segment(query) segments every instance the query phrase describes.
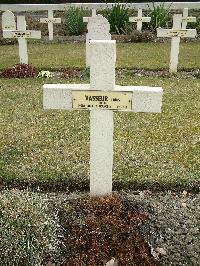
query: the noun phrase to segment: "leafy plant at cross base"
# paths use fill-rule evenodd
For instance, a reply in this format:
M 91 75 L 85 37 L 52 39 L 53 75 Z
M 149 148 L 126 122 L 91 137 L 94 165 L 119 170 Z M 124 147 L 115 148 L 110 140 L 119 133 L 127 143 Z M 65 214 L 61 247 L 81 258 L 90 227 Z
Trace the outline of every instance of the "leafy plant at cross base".
M 164 3 L 163 3 L 159 5 L 155 6 L 154 1 L 153 4 L 153 11 L 152 9 L 149 13 L 150 18 L 151 16 L 151 20 L 149 24 L 149 27 L 152 32 L 156 32 L 156 29 L 160 27 L 163 28 L 168 27 L 169 19 L 169 10 L 170 6 L 167 10 L 164 6 Z
M 59 213 L 60 223 L 65 232 L 63 250 L 66 259 L 65 266 L 78 265 L 104 265 L 113 258 L 117 260 L 121 266 L 133 265 L 152 266 L 157 263 L 151 254 L 149 246 L 142 238 L 139 232 L 139 226 L 146 221 L 148 217 L 147 213 L 136 211 L 136 207 L 130 206 L 131 204 L 118 195 L 109 195 L 111 196 L 90 198 L 88 197 L 76 199 L 64 203 Z
M 0 73 L 0 77 L 9 78 L 22 78 L 35 77 L 37 76 L 39 72 L 38 69 L 30 65 L 26 64 L 17 64 L 12 67 L 7 68 L 1 71 Z
M 105 12 L 105 15 L 108 20 L 110 24 L 110 29 L 112 33 L 120 34 L 122 33 L 126 33 L 128 30 L 129 16 L 129 12 L 128 7 L 127 9 L 125 5 L 122 5 L 118 3 L 116 3 L 111 9 L 107 9 Z
M 82 8 L 76 7 L 70 7 L 69 9 L 65 11 L 64 18 L 64 28 L 67 34 L 68 33 L 70 35 L 75 35 L 77 36 L 83 34 L 86 30 L 86 23 L 83 22 L 83 17 L 88 15 L 88 11 Z

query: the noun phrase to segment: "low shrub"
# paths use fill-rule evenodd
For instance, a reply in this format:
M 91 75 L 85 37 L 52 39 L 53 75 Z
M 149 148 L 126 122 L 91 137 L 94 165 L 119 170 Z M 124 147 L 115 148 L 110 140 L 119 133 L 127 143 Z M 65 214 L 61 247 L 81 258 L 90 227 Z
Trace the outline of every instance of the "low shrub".
M 0 76 L 6 78 L 22 78 L 35 77 L 37 76 L 39 72 L 38 69 L 30 65 L 24 64 L 17 64 L 12 67 L 7 68 L 3 70 L 0 72 Z
M 50 217 L 47 205 L 38 194 L 32 193 L 25 193 L 17 191 L 7 192 L 0 192 L 0 266 L 11 266 L 15 265 L 22 266 L 39 266 L 46 257 L 53 256 L 55 253 L 55 249 L 57 245 L 56 233 L 57 229 L 56 221 L 55 217 Z
M 154 40 L 155 39 L 155 35 L 149 31 L 145 31 L 141 32 L 136 30 L 135 31 L 131 31 L 133 32 L 129 35 L 129 41 L 132 42 L 150 42 Z
M 148 244 L 144 242 L 139 232 L 139 226 L 144 223 L 148 216 L 146 213 L 136 211 L 129 206 L 131 204 L 125 204 L 122 197 L 114 194 L 109 196 L 98 198 L 90 198 L 88 197 L 76 199 L 64 203 L 59 213 L 60 222 L 65 231 L 64 242 L 65 249 L 64 249 L 66 261 L 64 264 L 65 266 L 72 265 L 105 265 L 105 263 L 114 258 L 119 262 L 119 265 L 155 265 L 155 261 L 150 252 Z
M 0 37 L 0 45 L 13 45 L 18 43 L 18 40 L 16 39 L 12 39 Z
M 83 17 L 89 15 L 89 11 L 86 10 L 82 8 L 76 7 L 70 7 L 69 9 L 65 11 L 64 18 L 64 26 L 65 34 L 74 35 L 80 35 L 86 32 L 86 23 L 83 22 Z
M 72 69 L 68 68 L 68 69 L 63 70 L 63 77 L 66 78 L 71 78 L 80 77 L 82 73 L 83 72 L 79 69 Z

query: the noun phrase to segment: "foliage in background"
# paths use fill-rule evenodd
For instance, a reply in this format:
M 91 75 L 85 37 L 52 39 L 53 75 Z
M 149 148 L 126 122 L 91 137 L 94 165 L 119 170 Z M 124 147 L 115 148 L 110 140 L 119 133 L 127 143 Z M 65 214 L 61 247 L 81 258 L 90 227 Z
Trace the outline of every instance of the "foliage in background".
M 3 266 L 23 265 L 30 266 L 39 266 L 48 254 L 52 254 L 53 255 L 57 246 L 56 229 L 57 231 L 56 217 L 51 217 L 46 204 L 42 200 L 39 195 L 32 193 L 25 193 L 17 191 L 11 192 L 2 192 L 0 195 L 0 265 Z
M 104 13 L 105 16 L 108 20 L 110 24 L 110 27 L 111 33 L 122 34 L 120 33 L 125 33 L 128 31 L 129 15 L 129 10 L 125 5 L 121 5 L 118 3 L 114 4 L 111 9 L 109 9 L 107 8 Z
M 64 243 L 66 260 L 68 255 L 68 259 L 64 265 L 68 266 L 75 265 L 104 265 L 113 258 L 117 260 L 121 266 L 132 265 L 155 265 L 155 260 L 151 254 L 148 244 L 144 241 L 139 233 L 139 227 L 146 221 L 148 217 L 147 213 L 142 212 L 137 212 L 129 202 L 126 207 L 121 196 L 112 194 L 111 196 L 91 198 L 89 197 L 72 200 L 63 204 L 63 206 L 59 212 L 60 222 L 65 232 Z
M 151 20 L 149 24 L 148 22 L 149 28 L 152 32 L 156 32 L 156 29 L 160 27 L 163 28 L 168 27 L 169 19 L 169 10 L 170 6 L 168 9 L 165 8 L 164 3 L 161 4 L 157 6 L 156 7 L 153 1 L 153 8 L 149 13 L 148 15 L 151 17 Z
M 39 72 L 37 68 L 33 67 L 32 65 L 24 64 L 17 64 L 12 67 L 10 67 L 1 71 L 0 72 L 0 77 L 9 78 L 20 78 L 35 77 L 37 76 Z
M 64 18 L 64 28 L 67 34 L 68 33 L 70 35 L 79 35 L 83 34 L 86 30 L 86 23 L 83 22 L 83 17 L 88 15 L 88 11 L 82 8 L 76 7 L 70 7 L 69 9 L 65 11 Z

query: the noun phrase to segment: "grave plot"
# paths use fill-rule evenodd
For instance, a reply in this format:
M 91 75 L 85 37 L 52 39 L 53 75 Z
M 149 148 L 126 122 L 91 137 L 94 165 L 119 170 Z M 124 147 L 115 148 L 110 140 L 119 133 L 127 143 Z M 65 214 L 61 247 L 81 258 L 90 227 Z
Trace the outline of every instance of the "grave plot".
M 24 265 L 74 265 L 82 263 L 88 265 L 127 265 L 131 263 L 148 266 L 157 264 L 168 265 L 198 265 L 199 245 L 198 240 L 199 210 L 199 149 L 198 145 L 199 125 L 199 67 L 200 46 L 196 41 L 181 44 L 180 51 L 179 73 L 171 75 L 168 70 L 169 43 L 117 43 L 117 50 L 113 40 L 92 40 L 88 43 L 90 56 L 89 61 L 90 70 L 86 68 L 85 45 L 80 43 L 69 44 L 51 43 L 47 44 L 29 42 L 29 59 L 35 78 L 0 78 L 1 114 L 0 186 L 2 190 L 0 196 L 1 221 L 0 226 L 0 264 L 7 265 L 19 264 Z M 0 73 L 6 67 L 18 62 L 17 54 L 18 46 L 7 46 L 0 46 Z M 96 22 L 98 15 L 87 18 L 88 28 L 93 20 L 100 35 L 100 30 Z M 22 70 L 21 66 L 9 69 L 10 72 L 17 71 L 22 74 L 27 72 L 26 64 Z M 36 75 L 41 70 L 54 75 Z M 12 26 L 13 20 L 11 16 L 7 28 Z M 101 19 L 102 25 L 107 25 L 105 20 Z M 108 193 L 112 195 L 106 197 L 102 196 Z M 90 197 L 98 195 L 102 197 Z

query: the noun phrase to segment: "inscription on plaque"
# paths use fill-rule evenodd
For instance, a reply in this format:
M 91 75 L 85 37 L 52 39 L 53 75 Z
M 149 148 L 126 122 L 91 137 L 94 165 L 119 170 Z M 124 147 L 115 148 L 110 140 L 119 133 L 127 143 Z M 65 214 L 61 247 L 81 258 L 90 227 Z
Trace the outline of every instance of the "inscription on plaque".
M 31 32 L 25 31 L 27 32 L 23 31 L 16 31 L 18 32 L 13 32 L 13 38 L 21 38 L 19 37 L 26 38 L 30 38 L 31 36 Z
M 170 30 L 167 34 L 168 36 L 173 37 L 185 37 L 187 33 L 187 30 Z
M 123 92 L 103 91 L 72 91 L 73 107 L 75 109 L 99 109 L 118 110 L 132 110 L 132 92 Z

